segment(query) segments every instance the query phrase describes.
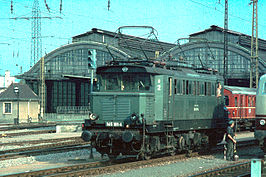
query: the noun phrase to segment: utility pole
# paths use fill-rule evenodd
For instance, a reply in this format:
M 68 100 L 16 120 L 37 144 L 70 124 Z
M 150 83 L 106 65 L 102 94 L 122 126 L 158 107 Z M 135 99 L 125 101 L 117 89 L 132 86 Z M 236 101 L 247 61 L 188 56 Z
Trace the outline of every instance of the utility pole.
M 32 67 L 40 58 L 40 68 L 39 89 L 39 95 L 41 99 L 40 106 L 40 118 L 43 119 L 45 112 L 45 64 L 44 57 L 42 57 L 42 42 L 41 37 L 42 39 L 41 32 L 41 20 L 42 18 L 46 19 L 59 18 L 61 19 L 61 17 L 41 17 L 41 14 L 39 6 L 39 0 L 34 0 L 32 8 L 32 16 L 30 17 L 21 17 L 9 18 L 14 20 L 21 19 L 32 20 L 31 25 L 31 54 L 30 67 Z M 48 11 L 50 12 L 50 9 L 48 5 L 45 0 L 44 1 L 44 2 Z M 11 0 L 11 13 L 13 13 L 13 1 Z M 62 10 L 62 0 L 60 0 L 60 14 Z
M 224 76 L 225 84 L 228 85 L 228 80 L 227 76 L 228 70 L 228 0 L 225 0 L 225 7 L 224 22 Z
M 255 88 L 259 87 L 258 86 L 258 79 L 259 75 L 258 70 L 258 15 L 257 4 L 258 0 L 251 0 L 251 2 L 253 5 L 252 23 L 252 28 L 251 45 L 251 50 L 250 67 L 250 88 L 253 88 L 255 82 Z M 254 70 L 254 64 L 255 66 L 255 73 Z
M 40 61 L 40 87 L 39 92 L 40 92 L 39 94 L 41 99 L 40 106 L 40 119 L 43 120 L 45 112 L 45 73 L 44 68 L 45 70 L 44 66 L 45 67 L 44 61 L 44 57 L 42 57 Z
M 34 0 L 34 1 L 32 9 L 32 19 L 31 26 L 32 24 L 31 35 L 31 54 L 30 67 L 31 67 L 39 60 L 42 55 L 42 48 L 41 31 L 41 17 L 39 5 L 39 0 Z

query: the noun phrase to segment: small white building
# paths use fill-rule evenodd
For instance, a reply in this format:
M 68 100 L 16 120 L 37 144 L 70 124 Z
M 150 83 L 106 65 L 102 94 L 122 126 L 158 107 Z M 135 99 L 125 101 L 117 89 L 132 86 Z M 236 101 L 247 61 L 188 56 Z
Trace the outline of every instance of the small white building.
M 6 69 L 5 74 L 4 76 L 0 76 L 0 88 L 6 88 L 12 84 L 13 83 L 15 83 L 15 78 L 14 76 L 10 76 L 10 72 L 11 71 L 7 70 Z

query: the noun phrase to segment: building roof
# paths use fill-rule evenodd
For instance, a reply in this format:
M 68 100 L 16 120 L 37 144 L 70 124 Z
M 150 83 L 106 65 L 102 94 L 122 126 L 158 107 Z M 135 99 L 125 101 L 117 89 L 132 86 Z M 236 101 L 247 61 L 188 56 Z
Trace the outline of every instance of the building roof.
M 113 32 L 105 30 L 94 28 L 92 28 L 92 30 L 82 34 L 78 35 L 72 37 L 73 41 L 74 41 L 80 38 L 96 33 L 108 36 L 113 38 L 117 40 L 118 38 L 118 45 L 125 48 L 130 48 L 139 50 L 150 51 L 158 51 L 162 52 L 163 51 L 167 51 L 176 45 L 172 43 L 169 43 L 156 40 L 153 40 L 145 38 L 134 36 L 126 34 L 119 33 L 117 32 Z
M 256 88 L 249 88 L 243 87 L 231 86 L 227 86 L 225 85 L 224 87 L 225 89 L 230 91 L 231 92 L 233 93 L 231 94 L 241 94 L 252 95 L 256 95 Z
M 92 28 L 92 30 L 78 35 L 72 37 L 73 39 L 82 37 L 87 36 L 94 33 L 104 34 L 110 36 L 110 37 L 119 38 L 119 37 L 124 38 L 134 38 L 138 40 L 147 41 L 147 39 L 145 38 L 134 36 L 126 34 L 118 33 L 110 31 L 100 29 L 96 28 Z M 175 44 L 159 41 L 151 41 L 155 43 L 159 43 L 169 45 L 175 45 Z
M 5 91 L 0 94 L 0 100 L 18 100 L 18 98 L 17 96 L 19 96 L 19 100 L 39 100 L 39 97 L 32 91 L 28 85 L 19 83 L 12 83 Z M 19 90 L 19 94 L 17 95 L 16 94 L 14 91 L 15 86 L 16 88 L 17 86 Z
M 238 36 L 240 37 L 240 41 L 239 43 L 243 45 L 250 46 L 251 36 L 249 35 L 238 32 L 232 30 L 228 30 L 228 33 L 234 35 Z M 224 32 L 224 28 L 223 28 L 215 25 L 211 25 L 210 28 L 206 29 L 205 30 L 190 34 L 189 36 L 192 37 L 194 37 L 198 35 L 213 31 L 219 31 L 223 33 Z M 258 37 L 259 48 L 265 50 L 266 50 L 266 40 L 259 38 Z
M 191 37 L 201 34 L 212 31 L 218 31 L 223 32 L 224 30 L 225 29 L 215 25 L 211 25 L 210 28 L 206 29 L 205 30 L 190 34 L 189 36 Z M 236 35 L 245 35 L 242 33 L 230 30 L 228 30 L 228 33 Z

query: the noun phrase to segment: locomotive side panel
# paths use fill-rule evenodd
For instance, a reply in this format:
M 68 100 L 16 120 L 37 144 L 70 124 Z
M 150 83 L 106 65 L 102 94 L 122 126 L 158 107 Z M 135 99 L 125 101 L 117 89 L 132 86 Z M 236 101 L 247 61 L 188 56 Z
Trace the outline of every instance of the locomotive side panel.
M 161 101 L 158 101 L 161 106 L 160 115 L 163 115 L 163 119 L 157 119 L 155 120 L 173 121 L 175 130 L 181 130 L 202 129 L 215 128 L 216 126 L 215 119 L 223 119 L 224 117 L 223 101 L 222 97 L 218 98 L 215 96 L 217 84 L 218 84 L 217 80 L 208 80 L 206 83 L 206 78 L 202 79 L 199 77 L 183 77 L 183 79 L 173 76 L 164 77 L 164 83 L 166 83 L 160 94 L 159 92 L 155 93 L 155 100 L 159 100 L 158 97 L 160 97 Z M 160 118 L 159 114 L 156 116 Z M 162 88 L 162 86 L 159 87 Z M 164 95 L 164 97 L 161 96 Z

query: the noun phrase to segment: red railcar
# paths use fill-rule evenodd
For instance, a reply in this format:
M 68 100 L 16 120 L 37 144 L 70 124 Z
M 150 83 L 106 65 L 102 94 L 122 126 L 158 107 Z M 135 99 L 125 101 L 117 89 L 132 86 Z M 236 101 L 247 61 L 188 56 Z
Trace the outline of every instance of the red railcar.
M 253 129 L 255 125 L 255 118 L 256 98 L 256 89 L 254 88 L 239 87 L 233 86 L 224 86 L 225 105 L 228 111 L 228 117 L 231 119 L 235 120 L 237 123 L 237 127 L 240 129 Z

